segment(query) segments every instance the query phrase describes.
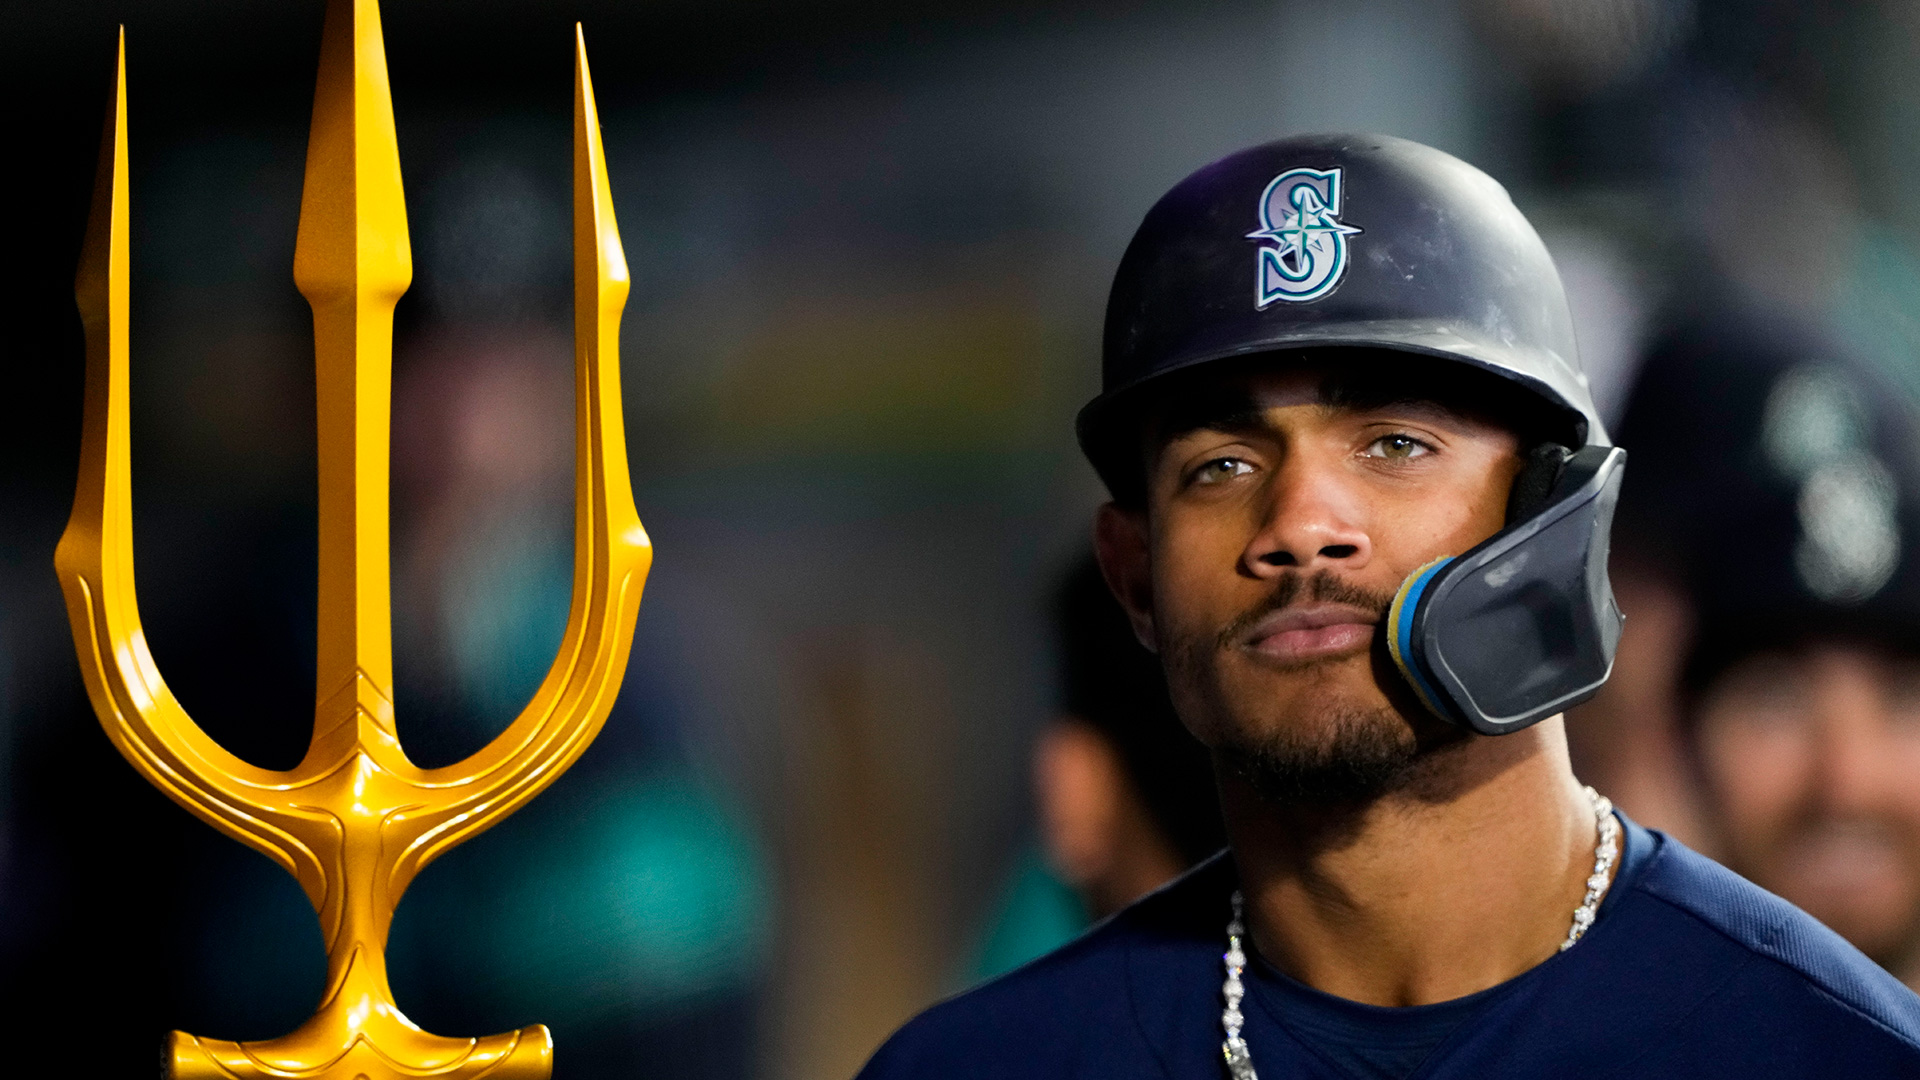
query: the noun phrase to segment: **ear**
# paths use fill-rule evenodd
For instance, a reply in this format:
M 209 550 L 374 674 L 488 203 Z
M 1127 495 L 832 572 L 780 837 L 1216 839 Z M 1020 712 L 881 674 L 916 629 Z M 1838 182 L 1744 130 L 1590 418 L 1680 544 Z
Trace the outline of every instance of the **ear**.
M 1152 652 L 1158 652 L 1152 603 L 1151 561 L 1146 514 L 1142 512 L 1124 510 L 1110 502 L 1100 506 L 1096 516 L 1095 541 L 1096 557 L 1107 585 L 1129 618 L 1136 637 L 1142 646 Z

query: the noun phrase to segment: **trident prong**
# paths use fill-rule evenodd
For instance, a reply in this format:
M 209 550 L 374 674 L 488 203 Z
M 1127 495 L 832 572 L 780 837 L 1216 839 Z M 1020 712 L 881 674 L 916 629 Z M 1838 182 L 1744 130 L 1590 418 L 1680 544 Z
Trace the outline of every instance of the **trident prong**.
M 634 508 L 625 455 L 616 337 L 629 283 L 614 219 L 583 36 L 576 25 L 574 184 L 576 396 L 575 573 L 570 614 L 558 656 L 528 707 L 489 745 L 458 765 L 426 771 L 402 752 L 393 724 L 387 504 L 392 312 L 412 277 L 394 128 L 376 0 L 329 0 L 295 263 L 295 280 L 314 309 L 320 450 L 320 612 L 314 735 L 303 762 L 284 773 L 252 766 L 221 748 L 188 717 L 158 672 L 141 629 L 133 580 L 128 421 L 128 201 L 124 30 L 76 293 L 87 332 L 87 374 L 81 462 L 74 509 L 55 556 L 88 692 L 108 736 L 137 771 L 192 813 L 284 866 L 299 881 L 320 916 L 329 954 L 326 990 L 317 1013 L 290 1036 L 246 1044 L 173 1033 L 170 1072 L 174 1078 L 545 1078 L 551 1073 L 552 1039 L 544 1025 L 480 1039 L 434 1037 L 411 1024 L 393 1004 L 383 957 L 394 906 L 420 868 L 535 797 L 576 759 L 604 723 L 624 671 L 652 549 Z

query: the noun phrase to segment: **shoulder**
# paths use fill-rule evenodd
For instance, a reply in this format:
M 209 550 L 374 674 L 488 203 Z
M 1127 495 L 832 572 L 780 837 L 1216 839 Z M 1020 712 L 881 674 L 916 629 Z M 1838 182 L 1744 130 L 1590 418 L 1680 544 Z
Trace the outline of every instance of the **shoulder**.
M 1657 847 L 1635 887 L 1758 961 L 1742 967 L 1735 983 L 1768 983 L 1800 991 L 1791 995 L 1802 1012 L 1824 1014 L 1824 1021 L 1880 1035 L 1920 1055 L 1920 998 L 1828 928 L 1794 906 L 1670 838 L 1656 834 Z
M 932 1006 L 900 1029 L 878 1050 L 860 1075 L 861 1080 L 944 1077 L 995 1078 L 1156 1075 L 1155 1054 L 1140 1026 L 1132 985 L 1133 970 L 1144 962 L 1160 966 L 1175 956 L 1212 964 L 1218 943 L 1200 934 L 1202 912 L 1225 904 L 1232 868 L 1224 854 L 1200 865 L 1177 881 L 1139 901 L 1068 944 L 1005 975 Z M 1220 905 L 1205 904 L 1217 894 Z
M 1075 941 L 1012 972 L 928 1008 L 888 1039 L 860 1074 L 861 1080 L 890 1080 L 895 1077 L 1042 1077 L 1062 1074 L 1053 1059 L 1074 1031 L 1109 1031 L 1131 1027 L 1131 1011 L 1125 989 L 1125 923 L 1117 917 Z

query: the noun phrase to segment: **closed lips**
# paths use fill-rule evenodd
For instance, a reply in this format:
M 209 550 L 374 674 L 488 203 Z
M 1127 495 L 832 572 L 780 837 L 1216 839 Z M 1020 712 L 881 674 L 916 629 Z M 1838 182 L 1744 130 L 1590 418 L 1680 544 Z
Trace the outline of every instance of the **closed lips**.
M 1280 660 L 1304 660 L 1354 651 L 1370 645 L 1380 613 L 1349 605 L 1313 604 L 1282 609 L 1260 620 L 1246 635 L 1243 647 Z

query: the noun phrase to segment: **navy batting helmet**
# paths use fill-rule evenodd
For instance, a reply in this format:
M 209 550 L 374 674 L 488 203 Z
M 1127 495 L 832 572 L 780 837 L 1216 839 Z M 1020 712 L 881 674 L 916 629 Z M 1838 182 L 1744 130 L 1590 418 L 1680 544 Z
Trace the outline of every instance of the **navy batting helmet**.
M 1702 687 L 1729 664 L 1754 653 L 1826 638 L 1859 638 L 1903 650 L 1920 651 L 1920 562 L 1913 545 L 1920 534 L 1920 421 L 1910 396 L 1852 354 L 1829 330 L 1737 296 L 1681 315 L 1652 342 L 1620 425 L 1636 446 L 1636 484 L 1620 504 L 1621 553 L 1670 575 L 1685 589 L 1695 608 L 1696 630 L 1686 674 L 1693 687 Z
M 1082 448 L 1116 493 L 1138 466 L 1133 418 L 1166 376 L 1227 359 L 1334 349 L 1387 349 L 1487 372 L 1527 392 L 1552 440 L 1531 452 L 1510 501 L 1507 528 L 1473 549 L 1423 567 L 1406 580 L 1389 614 L 1388 641 L 1393 658 L 1422 701 L 1438 715 L 1486 734 L 1515 731 L 1593 695 L 1610 672 L 1621 621 L 1606 574 L 1608 536 L 1625 455 L 1610 445 L 1580 367 L 1565 295 L 1548 251 L 1500 183 L 1447 153 L 1409 141 L 1378 135 L 1317 135 L 1280 140 L 1233 154 L 1188 176 L 1151 208 L 1121 261 L 1106 309 L 1102 392 L 1080 412 L 1077 426 Z

